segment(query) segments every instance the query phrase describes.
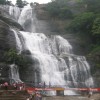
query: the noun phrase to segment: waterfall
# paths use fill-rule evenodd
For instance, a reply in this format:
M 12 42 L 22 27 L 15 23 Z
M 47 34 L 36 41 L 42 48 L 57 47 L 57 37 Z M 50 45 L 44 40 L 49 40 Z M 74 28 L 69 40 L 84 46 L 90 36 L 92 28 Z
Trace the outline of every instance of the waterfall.
M 18 21 L 20 24 L 21 25 L 22 25 L 24 29 L 29 31 L 32 32 L 34 31 L 35 33 L 35 25 L 33 28 L 32 24 L 35 23 L 36 23 L 36 22 L 33 17 L 32 15 L 33 11 L 31 7 L 30 6 L 30 5 L 26 6 L 25 6 L 21 13 L 20 17 L 19 17 Z M 27 14 L 26 15 L 26 13 L 27 13 Z
M 37 29 L 37 25 L 39 27 L 40 24 L 36 22 L 37 19 L 34 10 L 34 8 L 32 8 L 28 5 L 29 6 L 24 7 L 20 15 L 18 22 L 25 28 L 27 32 L 23 31 L 21 31 L 17 33 L 14 30 L 14 32 L 16 39 L 18 45 L 21 46 L 21 45 L 23 46 L 25 50 L 29 50 L 31 54 L 30 56 L 32 59 L 34 63 L 33 64 L 30 68 L 30 70 L 27 70 L 29 74 L 24 73 L 26 80 L 35 82 L 36 83 L 44 83 L 47 85 L 51 84 L 52 86 L 69 87 L 89 87 L 94 85 L 92 77 L 90 71 L 90 67 L 84 56 L 80 56 L 73 54 L 73 49 L 70 43 L 65 39 L 59 35 L 52 35 L 48 37 L 43 33 L 38 33 L 36 29 Z M 20 42 L 18 41 L 20 41 L 17 36 L 18 36 L 19 33 L 22 38 L 23 38 L 24 42 L 24 44 Z M 19 47 L 20 51 L 22 51 L 21 47 Z M 31 28 L 28 27 L 31 26 Z
M 62 86 L 73 87 L 88 87 L 92 85 L 93 87 L 93 82 L 92 78 L 90 74 L 90 67 L 86 60 L 84 56 L 77 56 L 73 54 L 71 54 L 72 52 L 72 48 L 68 41 L 63 38 L 60 36 L 54 36 L 50 38 L 48 38 L 42 33 L 35 33 L 23 32 L 21 31 L 20 33 L 23 37 L 25 41 L 26 50 L 29 50 L 33 59 L 38 61 L 38 63 L 34 64 L 33 70 L 35 68 L 36 68 L 35 72 L 34 72 L 37 78 L 41 80 L 35 81 L 38 82 L 46 82 L 44 83 L 49 84 L 49 82 L 53 85 Z M 64 57 L 68 59 L 66 60 L 62 57 L 59 56 L 64 54 L 68 56 Z M 30 77 L 32 77 L 31 75 Z M 37 75 L 38 74 L 40 75 Z
M 11 64 L 10 66 L 10 70 L 9 74 L 10 72 L 9 77 L 11 80 L 11 84 L 15 82 L 18 83 L 18 82 L 22 82 L 20 79 L 19 73 L 18 66 L 14 64 Z M 16 45 L 18 52 L 18 54 L 21 54 L 22 48 L 21 42 L 19 36 L 18 37 L 18 32 L 16 30 L 12 29 L 10 30 L 14 33 L 16 41 L 17 42 Z
M 21 53 L 22 49 L 22 45 L 20 39 L 18 35 L 18 32 L 16 30 L 12 29 L 11 28 L 11 32 L 12 30 L 15 36 L 16 42 L 17 42 L 16 45 L 18 52 Z
M 9 14 L 17 21 L 19 18 L 21 11 L 22 10 L 18 7 L 14 6 L 9 6 Z
M 11 83 L 17 82 L 15 83 L 20 82 L 21 82 L 20 78 L 19 77 L 19 73 L 18 68 L 15 64 L 11 64 L 13 65 L 10 65 L 10 75 L 9 76 L 11 80 Z

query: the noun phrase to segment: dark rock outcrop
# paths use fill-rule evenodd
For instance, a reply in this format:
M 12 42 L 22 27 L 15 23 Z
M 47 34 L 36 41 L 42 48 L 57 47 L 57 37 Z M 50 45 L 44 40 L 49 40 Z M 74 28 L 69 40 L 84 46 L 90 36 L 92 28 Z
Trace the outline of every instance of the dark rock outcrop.
M 45 6 L 47 5 L 44 4 L 38 4 L 40 5 L 36 5 L 35 10 L 37 18 L 41 20 L 49 20 L 50 18 L 49 13 L 45 10 Z
M 74 54 L 86 56 L 89 54 L 90 47 L 89 49 L 90 44 L 92 44 L 92 41 L 88 36 L 84 35 L 81 34 L 80 36 L 78 33 L 74 33 L 72 34 L 66 31 L 65 28 L 68 27 L 66 26 L 70 24 L 71 20 L 67 19 L 68 20 L 63 20 L 58 18 L 54 18 L 49 16 L 48 12 L 46 12 L 45 7 L 45 5 L 38 5 L 36 6 L 36 10 L 37 18 L 40 20 L 45 20 L 49 21 L 50 26 L 51 24 L 51 29 L 49 33 L 51 36 L 51 34 L 55 35 L 59 34 L 57 35 L 60 35 L 69 41 L 73 48 L 73 50 Z M 89 59 L 87 56 L 88 61 L 90 64 L 91 68 L 91 72 L 94 79 L 94 83 L 96 87 L 97 85 L 99 88 L 100 84 L 99 85 L 100 81 L 100 52 L 96 52 L 96 54 L 93 53 Z M 76 10 L 77 8 L 77 7 L 75 8 L 76 4 L 75 5 L 75 0 L 71 0 L 69 3 L 69 7 L 70 6 L 72 7 L 73 5 L 75 9 L 73 9 L 71 9 L 74 14 L 82 13 L 85 9 L 86 8 L 80 8 L 80 10 Z M 46 17 L 46 18 L 44 17 L 45 15 Z
M 6 6 L 1 8 L 1 5 L 0 7 L 0 78 L 2 78 L 7 79 L 9 76 L 9 64 L 6 64 L 5 59 L 5 53 L 9 51 L 11 49 L 16 49 L 16 41 L 15 36 L 12 30 L 11 29 L 11 28 L 15 28 L 19 30 L 23 30 L 24 29 L 20 26 L 22 25 L 20 25 L 15 21 L 11 19 L 10 20 L 10 16 L 8 12 L 8 10 L 7 12 L 5 8 Z
M 11 28 L 7 25 L 9 24 L 7 24 L 1 20 L 0 21 L 0 50 L 1 58 L 2 56 L 3 58 L 4 53 L 10 49 L 11 48 L 16 48 L 16 46 L 15 37 L 13 33 L 10 29 Z M 1 59 L 0 57 L 0 61 L 2 61 L 2 58 Z
M 27 55 L 31 55 L 30 51 L 28 50 L 24 50 L 23 49 L 22 54 Z
M 7 64 L 1 63 L 0 64 L 0 79 L 2 76 L 3 79 L 7 79 L 9 75 L 9 66 Z
M 23 30 L 23 29 L 20 24 L 19 24 L 13 20 L 4 16 L 0 15 L 0 20 L 2 20 L 3 21 L 11 27 L 18 28 L 16 29 L 22 30 Z

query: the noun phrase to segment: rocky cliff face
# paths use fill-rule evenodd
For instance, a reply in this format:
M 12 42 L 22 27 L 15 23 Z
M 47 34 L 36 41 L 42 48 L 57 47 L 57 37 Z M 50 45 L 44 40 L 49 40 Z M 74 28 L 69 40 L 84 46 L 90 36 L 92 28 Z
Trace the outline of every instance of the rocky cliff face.
M 45 11 L 45 5 L 38 5 L 37 7 L 36 5 L 37 18 L 41 20 L 49 20 L 49 23 L 51 27 L 51 33 L 49 34 L 58 34 L 62 36 L 68 40 L 72 46 L 75 54 L 79 55 L 83 55 L 87 56 L 88 52 L 89 54 L 88 49 L 88 45 L 92 44 L 91 43 L 91 40 L 87 37 L 81 36 L 81 37 L 77 34 L 71 34 L 65 31 L 66 24 L 67 26 L 70 22 L 70 20 L 63 20 L 55 18 L 51 18 L 48 13 L 48 12 Z M 91 56 L 91 58 L 88 58 L 89 63 L 90 61 L 92 75 L 93 75 L 95 83 L 97 84 L 97 88 L 98 87 L 100 86 L 99 82 L 100 84 L 100 65 L 98 65 L 99 66 L 98 68 L 96 67 L 97 65 L 97 63 L 95 63 L 100 61 L 100 53 L 98 54 L 93 55 L 95 56 Z
M 24 29 L 15 21 L 9 18 L 11 18 L 11 17 L 8 12 L 7 9 L 8 11 L 8 6 L 0 6 L 0 78 L 8 78 L 9 74 L 9 65 L 5 63 L 5 59 L 4 56 L 7 51 L 11 49 L 16 49 L 16 43 L 14 34 L 11 30 L 11 28 L 15 28 L 19 30 L 20 30 Z
M 16 43 L 14 33 L 9 29 L 12 28 L 16 28 L 18 30 L 23 30 L 23 29 L 17 22 L 12 19 L 10 19 L 11 17 L 8 12 L 7 9 L 9 8 L 5 6 L 6 7 L 0 7 L 0 79 L 1 77 L 3 78 L 7 78 L 9 75 L 9 65 L 4 62 L 4 56 L 5 52 L 6 52 L 10 49 L 16 49 Z M 64 20 L 61 20 L 50 18 L 49 13 L 44 10 L 45 6 L 46 5 L 37 5 L 35 10 L 37 15 L 36 15 L 38 19 L 44 23 L 47 23 L 45 24 L 46 28 L 48 26 L 47 30 L 45 31 L 41 29 L 43 28 L 38 29 L 38 32 L 43 32 L 47 34 L 49 37 L 49 34 L 59 34 L 61 35 L 69 41 L 73 47 L 75 55 L 76 54 L 81 55 L 85 55 L 87 51 L 86 52 L 86 47 L 87 46 L 83 45 L 85 41 L 81 40 L 80 42 L 80 38 L 75 35 L 67 33 L 66 35 L 66 32 L 64 30 L 65 27 Z M 99 78 L 100 76 L 99 71 L 97 71 L 92 74 L 94 74 L 94 78 L 96 82 L 97 80 L 97 84 L 99 87 L 100 78 Z M 26 80 L 25 79 L 24 74 L 21 70 L 20 72 L 22 75 L 22 79 Z M 27 53 L 26 55 L 30 53 L 25 51 L 22 52 L 23 54 Z M 68 23 L 69 23 L 69 21 L 65 22 Z M 94 67 L 91 69 L 94 70 Z M 30 74 L 28 73 L 26 72 L 26 74 Z
M 47 5 L 43 4 L 39 4 L 41 5 L 36 5 L 35 9 L 37 18 L 40 20 L 46 21 L 50 27 L 49 30 L 50 28 L 49 32 L 45 33 L 47 34 L 47 33 L 55 35 L 58 35 L 56 34 L 60 35 L 68 40 L 72 46 L 75 54 L 80 55 L 86 55 L 87 51 L 87 46 L 86 48 L 84 39 L 82 40 L 79 36 L 75 34 L 71 34 L 65 30 L 66 24 L 67 26 L 70 22 L 70 18 L 69 20 L 66 20 L 55 18 L 50 17 L 48 13 L 45 9 L 45 6 Z M 91 40 L 86 39 L 87 43 L 91 42 L 89 41 Z

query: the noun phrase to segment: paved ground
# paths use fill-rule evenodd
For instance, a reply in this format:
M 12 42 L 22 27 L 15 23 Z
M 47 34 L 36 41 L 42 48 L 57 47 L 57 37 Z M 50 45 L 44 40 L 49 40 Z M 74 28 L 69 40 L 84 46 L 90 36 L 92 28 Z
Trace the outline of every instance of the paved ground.
M 89 98 L 87 97 L 89 96 L 61 96 L 63 97 L 59 96 L 49 97 L 44 97 L 43 100 L 100 100 L 100 94 L 95 94 Z
M 25 99 L 29 96 L 27 92 L 25 91 L 21 91 L 9 90 L 5 91 L 7 90 L 0 90 L 0 100 L 27 100 Z

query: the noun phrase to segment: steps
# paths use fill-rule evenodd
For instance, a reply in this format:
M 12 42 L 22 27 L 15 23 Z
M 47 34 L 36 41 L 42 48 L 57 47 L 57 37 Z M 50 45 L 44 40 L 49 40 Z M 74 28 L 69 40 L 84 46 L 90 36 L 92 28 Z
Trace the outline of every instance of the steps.
M 26 100 L 27 97 L 29 97 L 29 95 L 26 91 L 22 91 L 12 90 L 4 90 L 0 91 L 0 100 Z

